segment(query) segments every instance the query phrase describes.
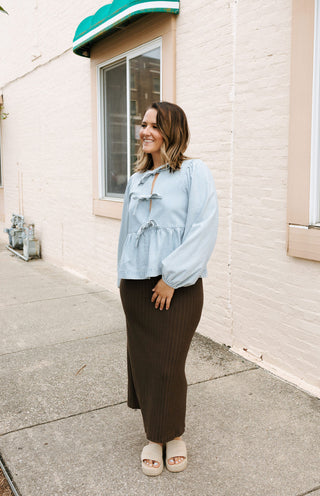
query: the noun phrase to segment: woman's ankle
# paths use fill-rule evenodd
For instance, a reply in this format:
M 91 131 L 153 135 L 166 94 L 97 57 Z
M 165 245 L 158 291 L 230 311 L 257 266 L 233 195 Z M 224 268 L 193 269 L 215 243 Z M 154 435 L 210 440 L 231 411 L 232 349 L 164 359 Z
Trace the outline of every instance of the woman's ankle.
M 148 443 L 153 444 L 157 444 L 161 446 L 163 446 L 163 443 L 154 442 L 149 440 L 148 439 Z

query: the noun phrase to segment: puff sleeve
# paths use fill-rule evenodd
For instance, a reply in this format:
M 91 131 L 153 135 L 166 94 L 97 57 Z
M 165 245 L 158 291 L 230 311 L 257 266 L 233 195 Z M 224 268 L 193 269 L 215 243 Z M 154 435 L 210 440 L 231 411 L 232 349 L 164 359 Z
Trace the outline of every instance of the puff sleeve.
M 193 285 L 201 275 L 206 272 L 206 266 L 214 247 L 217 238 L 218 222 L 218 205 L 216 191 L 214 181 L 211 173 L 207 166 L 200 160 L 195 160 L 191 169 L 190 167 L 188 207 L 184 233 L 181 244 L 162 261 L 162 277 L 165 283 L 174 288 Z

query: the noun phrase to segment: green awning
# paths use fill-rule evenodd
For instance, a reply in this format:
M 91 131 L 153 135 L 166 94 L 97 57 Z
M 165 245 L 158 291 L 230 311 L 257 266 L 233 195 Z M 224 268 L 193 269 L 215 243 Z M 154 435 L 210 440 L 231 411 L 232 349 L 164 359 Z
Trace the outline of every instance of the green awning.
M 76 54 L 90 58 L 90 53 L 91 45 L 101 39 L 111 34 L 121 26 L 121 29 L 141 15 L 153 12 L 167 12 L 175 14 L 179 14 L 179 1 L 175 0 L 113 0 L 113 2 L 102 7 L 93 15 L 86 18 L 80 23 L 76 31 L 73 41 L 73 50 Z

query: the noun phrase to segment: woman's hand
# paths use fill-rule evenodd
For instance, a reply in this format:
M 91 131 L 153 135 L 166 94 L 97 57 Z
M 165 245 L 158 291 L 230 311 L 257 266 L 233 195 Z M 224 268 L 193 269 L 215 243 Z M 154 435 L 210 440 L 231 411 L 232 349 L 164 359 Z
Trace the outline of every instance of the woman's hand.
M 165 307 L 167 311 L 170 307 L 171 300 L 173 296 L 174 292 L 174 288 L 173 288 L 169 286 L 164 282 L 162 278 L 161 278 L 153 289 L 152 288 L 153 294 L 151 299 L 151 303 L 155 301 L 155 306 L 156 310 L 160 304 L 160 310 L 163 310 L 164 306 Z

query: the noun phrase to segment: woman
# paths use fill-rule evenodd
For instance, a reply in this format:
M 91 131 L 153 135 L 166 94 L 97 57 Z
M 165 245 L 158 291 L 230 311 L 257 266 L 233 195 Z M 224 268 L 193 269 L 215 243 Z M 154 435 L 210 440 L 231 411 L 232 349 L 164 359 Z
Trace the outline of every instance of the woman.
M 119 242 L 118 257 L 118 275 L 121 297 L 127 324 L 128 378 L 128 407 L 141 410 L 146 434 L 149 444 L 143 448 L 141 457 L 143 473 L 147 475 L 159 475 L 163 468 L 163 448 L 166 447 L 166 468 L 173 473 L 185 470 L 187 463 L 186 445 L 181 438 L 185 427 L 185 419 L 187 384 L 185 374 L 185 362 L 191 341 L 200 319 L 203 302 L 202 278 L 207 274 L 206 265 L 212 252 L 217 235 L 218 213 L 217 201 L 213 178 L 208 168 L 199 160 L 188 160 L 184 154 L 190 138 L 186 116 L 182 109 L 173 103 L 159 102 L 151 105 L 144 115 L 140 132 L 140 149 L 135 173 L 131 176 L 126 189 Z

